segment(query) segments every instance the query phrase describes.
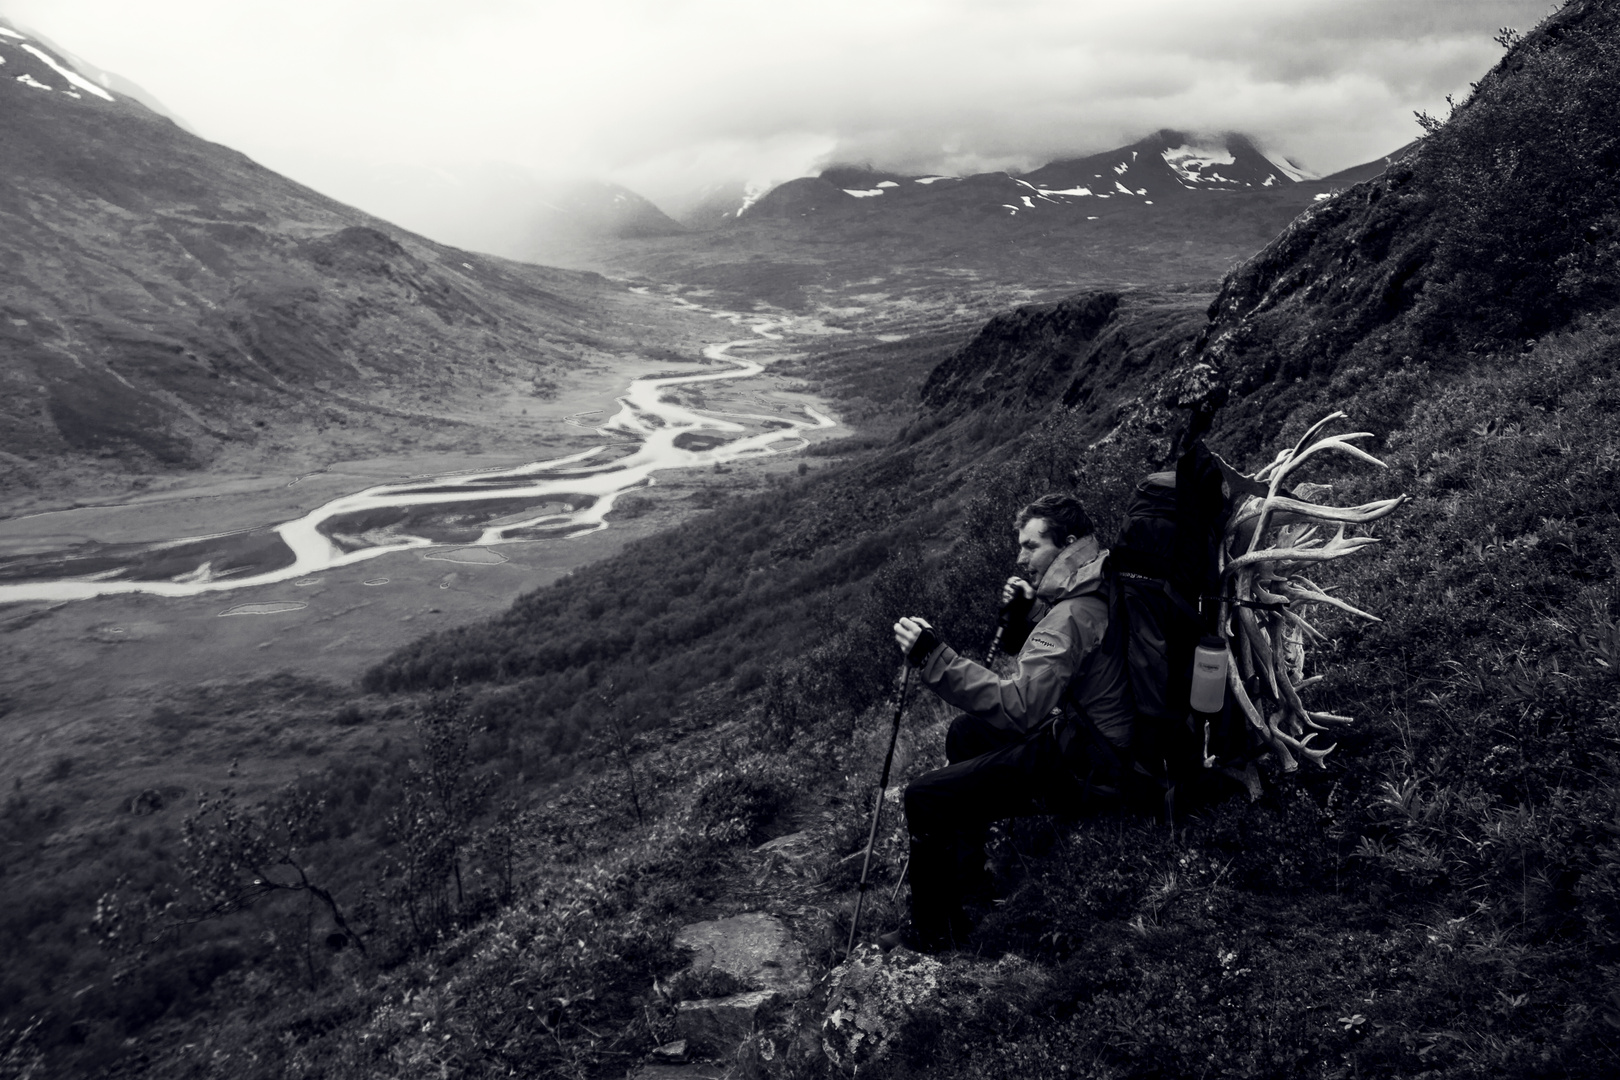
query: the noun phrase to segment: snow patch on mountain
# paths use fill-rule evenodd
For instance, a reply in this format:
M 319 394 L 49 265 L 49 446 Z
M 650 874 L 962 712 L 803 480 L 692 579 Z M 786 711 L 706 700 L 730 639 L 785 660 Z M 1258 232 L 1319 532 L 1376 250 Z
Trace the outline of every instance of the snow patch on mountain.
M 961 178 L 956 176 L 932 175 L 915 179 L 915 183 L 926 185 L 930 185 L 936 182 L 944 180 L 958 180 Z
M 32 75 L 26 73 L 17 77 L 16 81 L 20 82 L 28 86 L 38 89 L 49 91 L 53 88 L 35 79 Z
M 848 195 L 858 198 L 881 196 L 884 192 L 882 188 L 873 188 L 871 189 L 842 189 Z
M 26 40 L 23 35 L 3 26 L 0 26 L 0 35 L 10 37 L 19 40 Z
M 1225 180 L 1217 174 L 1203 171 L 1217 165 L 1231 165 L 1237 163 L 1234 156 L 1226 147 L 1210 147 L 1185 144 L 1162 151 L 1163 160 L 1186 186 L 1190 186 L 1213 180 Z
M 116 100 L 111 94 L 76 72 L 60 64 L 50 55 L 33 45 L 25 43 L 19 47 L 44 63 L 69 82 L 72 86 L 93 94 L 109 102 Z
M 770 185 L 756 182 L 746 182 L 744 189 L 744 196 L 741 204 L 735 212 L 735 216 L 740 216 L 752 206 L 770 190 Z

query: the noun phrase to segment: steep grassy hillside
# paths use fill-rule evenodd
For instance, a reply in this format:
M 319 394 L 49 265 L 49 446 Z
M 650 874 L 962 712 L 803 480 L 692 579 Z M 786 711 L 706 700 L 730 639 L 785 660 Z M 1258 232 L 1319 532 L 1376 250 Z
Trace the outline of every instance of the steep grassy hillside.
M 1419 146 L 1386 172 L 1310 209 L 1225 281 L 1192 364 L 1208 366 L 1196 378 L 1230 397 L 1224 423 L 1242 449 L 1254 450 L 1268 427 L 1320 411 L 1326 403 L 1359 405 L 1368 422 L 1385 432 L 1404 421 L 1412 393 L 1384 391 L 1381 382 L 1400 372 L 1444 381 L 1484 356 L 1518 353 L 1589 312 L 1609 310 L 1620 298 L 1620 140 L 1614 117 L 1620 113 L 1619 13 L 1610 5 L 1571 5 L 1509 51 L 1443 125 L 1434 120 Z
M 78 92 L 22 38 L 0 36 L 7 76 L 0 84 L 0 363 L 0 496 L 56 491 L 64 484 L 92 487 L 113 477 L 184 470 L 221 462 L 250 463 L 272 457 L 298 437 L 355 440 L 466 425 L 437 415 L 524 393 L 603 352 L 634 349 L 648 336 L 643 301 L 597 278 L 465 253 L 429 242 L 308 190 L 115 94 Z

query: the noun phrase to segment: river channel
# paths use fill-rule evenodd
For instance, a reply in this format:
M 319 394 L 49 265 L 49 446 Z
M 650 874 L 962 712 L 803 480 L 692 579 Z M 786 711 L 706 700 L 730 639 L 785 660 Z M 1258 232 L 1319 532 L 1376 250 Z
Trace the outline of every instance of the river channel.
M 662 373 L 633 380 L 618 401 L 618 411 L 595 429 L 604 442 L 581 452 L 513 467 L 384 483 L 334 499 L 294 519 L 247 530 L 142 543 L 99 543 L 79 549 L 0 560 L 0 602 L 63 601 L 126 593 L 181 597 L 305 580 L 324 571 L 399 551 L 439 547 L 467 549 L 541 540 L 563 540 L 606 528 L 617 497 L 655 483 L 654 474 L 663 470 L 711 467 L 757 456 L 788 452 L 807 446 L 805 432 L 836 426 L 836 422 L 810 405 L 778 413 L 724 412 L 681 404 L 670 392 L 697 384 L 749 379 L 764 372 L 764 364 L 732 353 L 781 338 L 778 321 L 750 320 L 753 337 L 710 345 L 702 351 L 713 370 Z

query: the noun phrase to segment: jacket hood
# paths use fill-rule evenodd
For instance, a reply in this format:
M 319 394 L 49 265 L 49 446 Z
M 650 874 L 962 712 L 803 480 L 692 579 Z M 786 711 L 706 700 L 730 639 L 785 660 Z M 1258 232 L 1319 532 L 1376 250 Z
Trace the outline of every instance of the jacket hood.
M 1037 597 L 1049 604 L 1094 590 L 1101 580 L 1103 565 L 1109 553 L 1107 549 L 1102 549 L 1094 534 L 1078 540 L 1061 551 L 1044 573 L 1036 590 Z

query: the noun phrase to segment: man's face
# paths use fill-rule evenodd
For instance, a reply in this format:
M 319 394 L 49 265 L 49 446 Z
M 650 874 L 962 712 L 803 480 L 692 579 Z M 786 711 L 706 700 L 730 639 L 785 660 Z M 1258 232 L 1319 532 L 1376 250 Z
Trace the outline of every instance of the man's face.
M 1020 572 L 1031 582 L 1037 583 L 1063 548 L 1049 535 L 1050 529 L 1046 520 L 1042 518 L 1032 518 L 1019 529 L 1017 534 L 1019 551 L 1017 561 Z

